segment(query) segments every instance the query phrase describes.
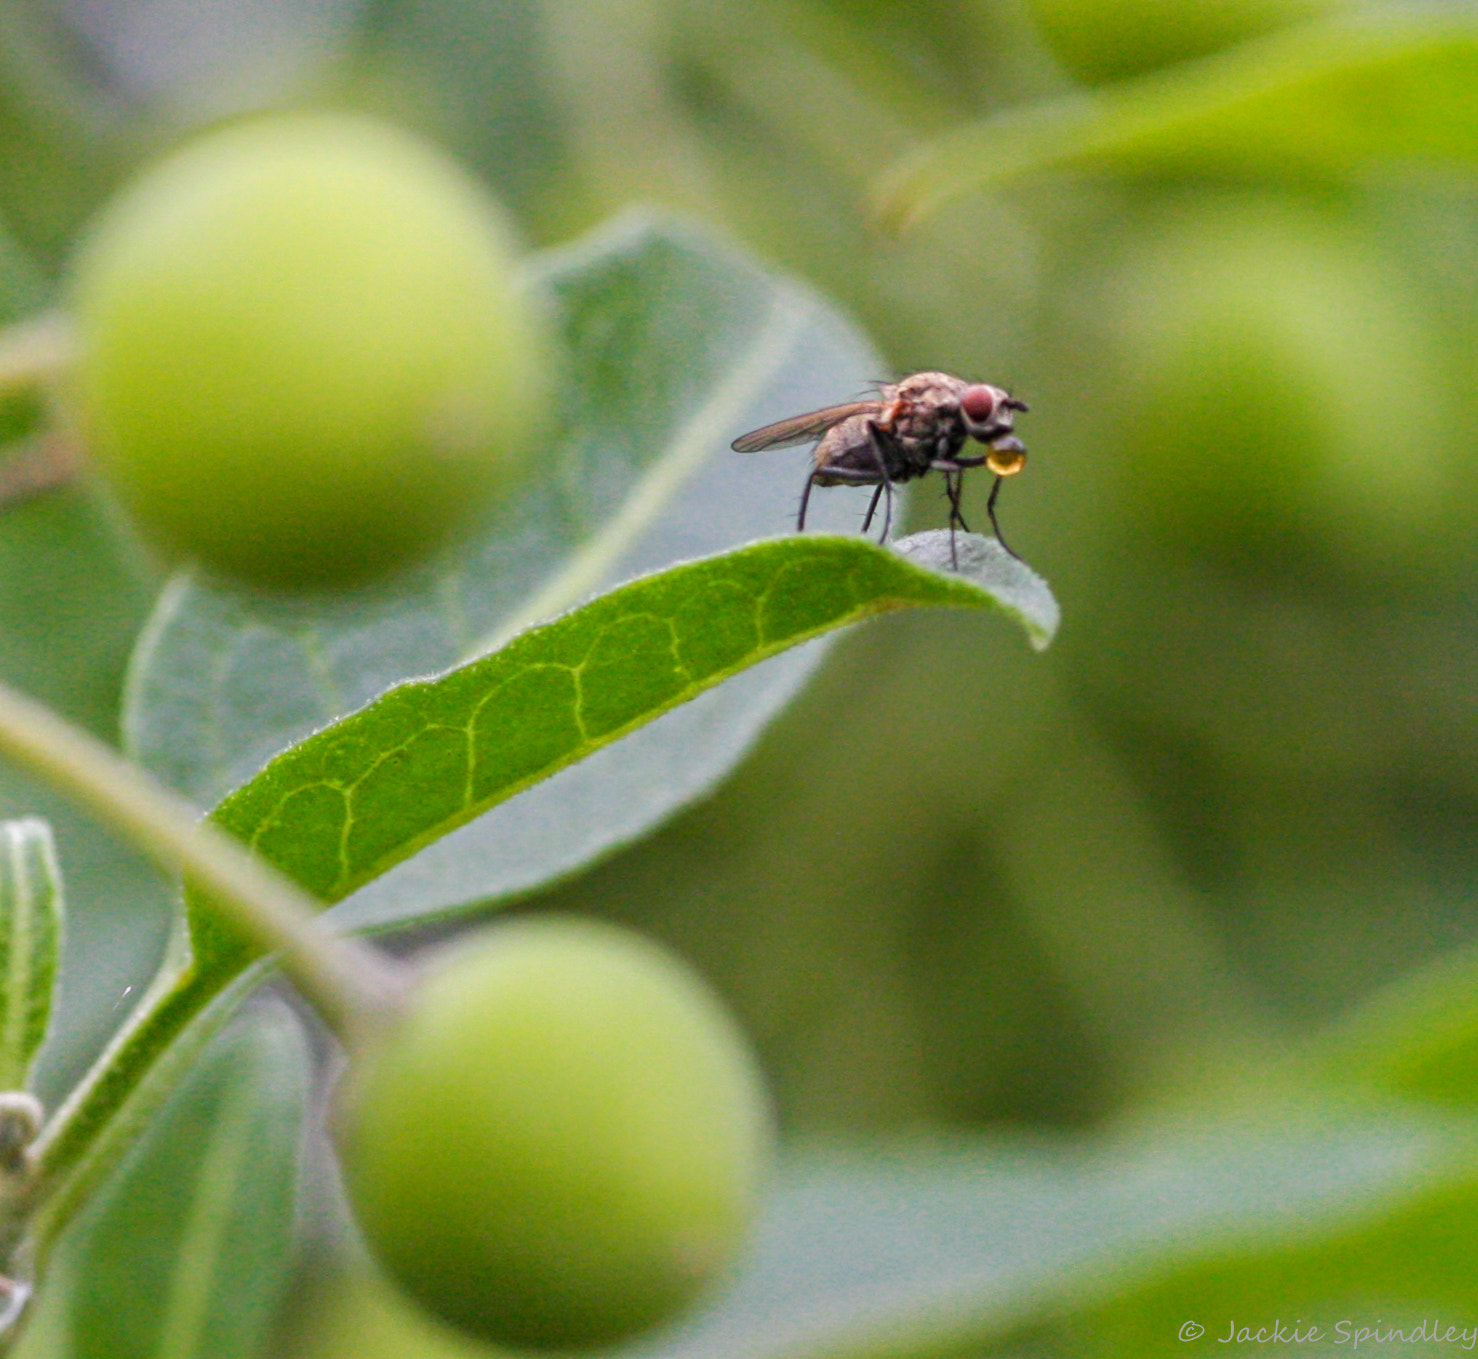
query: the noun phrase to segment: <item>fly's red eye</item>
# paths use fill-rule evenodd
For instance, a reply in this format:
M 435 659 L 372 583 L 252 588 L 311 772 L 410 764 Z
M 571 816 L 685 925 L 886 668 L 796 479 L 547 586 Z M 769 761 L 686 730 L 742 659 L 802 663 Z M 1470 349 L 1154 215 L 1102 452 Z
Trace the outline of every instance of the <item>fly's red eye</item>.
M 960 407 L 965 417 L 971 424 L 984 425 L 990 422 L 995 414 L 998 402 L 998 393 L 987 384 L 972 384 L 966 388 L 960 399 Z

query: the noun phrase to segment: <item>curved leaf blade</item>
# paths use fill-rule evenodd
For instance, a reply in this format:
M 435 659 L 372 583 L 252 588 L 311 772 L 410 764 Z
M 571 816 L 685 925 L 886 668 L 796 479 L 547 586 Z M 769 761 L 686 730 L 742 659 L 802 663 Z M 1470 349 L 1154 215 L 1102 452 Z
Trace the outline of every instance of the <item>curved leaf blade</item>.
M 756 662 L 840 626 L 892 609 L 928 605 L 1002 609 L 1021 618 L 1020 604 L 971 581 L 927 570 L 862 539 L 807 535 L 765 542 L 667 570 L 626 585 L 554 622 L 524 633 L 502 650 L 439 677 L 397 685 L 360 711 L 286 752 L 216 808 L 213 818 L 326 902 L 336 901 L 434 839 Z M 197 963 L 211 971 L 211 941 L 233 953 L 203 913 L 198 918 Z M 1037 618 L 1032 627 L 1050 632 L 1050 619 Z
M 889 170 L 876 187 L 874 199 L 879 215 L 896 229 L 905 229 L 964 192 L 1050 170 L 1107 170 L 1206 169 L 1243 174 L 1327 178 L 1390 157 L 1478 162 L 1478 31 L 1471 22 L 1389 16 L 1341 19 L 1284 31 L 1201 61 L 1188 62 L 1115 87 L 1003 112 L 925 144 Z

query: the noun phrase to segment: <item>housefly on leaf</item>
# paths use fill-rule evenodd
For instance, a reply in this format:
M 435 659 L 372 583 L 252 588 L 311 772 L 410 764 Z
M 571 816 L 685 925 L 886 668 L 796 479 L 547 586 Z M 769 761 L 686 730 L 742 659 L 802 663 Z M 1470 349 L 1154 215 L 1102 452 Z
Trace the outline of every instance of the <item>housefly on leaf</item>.
M 1002 479 L 1023 469 L 1027 450 L 1012 432 L 1014 413 L 1027 411 L 1026 405 L 994 385 L 970 382 L 942 372 L 920 372 L 881 387 L 876 398 L 838 405 L 785 419 L 745 434 L 732 443 L 733 450 L 746 453 L 816 441 L 812 465 L 801 499 L 796 529 L 803 530 L 810 493 L 815 486 L 876 485 L 863 526 L 864 533 L 871 526 L 880 498 L 886 498 L 880 541 L 886 541 L 891 524 L 893 486 L 938 470 L 943 474 L 950 507 L 951 546 L 956 527 L 969 532 L 961 511 L 962 476 L 970 468 L 986 466 L 996 475 L 986 509 L 998 541 L 1010 553 L 999 529 L 995 509 Z M 985 446 L 984 453 L 964 453 L 969 439 Z

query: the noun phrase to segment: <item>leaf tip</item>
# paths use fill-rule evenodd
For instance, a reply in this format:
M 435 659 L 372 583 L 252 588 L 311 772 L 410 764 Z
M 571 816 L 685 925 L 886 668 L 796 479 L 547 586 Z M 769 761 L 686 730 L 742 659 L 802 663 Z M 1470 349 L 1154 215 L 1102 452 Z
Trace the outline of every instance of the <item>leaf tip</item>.
M 1034 650 L 1042 651 L 1052 642 L 1060 622 L 1060 608 L 1046 581 L 1018 557 L 1008 551 L 996 538 L 970 533 L 954 533 L 942 529 L 923 532 L 891 543 L 894 551 L 917 566 L 932 570 L 981 590 L 1022 625 Z

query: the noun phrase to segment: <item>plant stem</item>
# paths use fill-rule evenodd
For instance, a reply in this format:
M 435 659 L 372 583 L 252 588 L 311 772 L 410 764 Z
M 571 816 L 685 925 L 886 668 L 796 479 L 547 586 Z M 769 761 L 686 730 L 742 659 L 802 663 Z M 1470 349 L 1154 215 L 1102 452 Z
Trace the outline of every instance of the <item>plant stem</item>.
M 276 954 L 283 971 L 348 1047 L 382 1023 L 403 989 L 400 969 L 366 943 L 332 936 L 315 922 L 320 905 L 230 836 L 198 818 L 194 808 L 92 736 L 76 728 L 40 704 L 0 684 L 0 753 L 73 797 L 170 871 L 184 872 L 241 934 L 266 952 Z

